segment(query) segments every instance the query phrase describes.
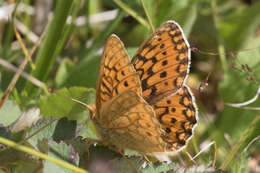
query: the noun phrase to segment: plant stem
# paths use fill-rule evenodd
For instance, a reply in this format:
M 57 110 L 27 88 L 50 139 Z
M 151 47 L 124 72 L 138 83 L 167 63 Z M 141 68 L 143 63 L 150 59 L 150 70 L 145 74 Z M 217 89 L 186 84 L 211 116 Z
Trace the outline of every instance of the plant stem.
M 57 57 L 57 53 L 56 50 L 60 39 L 62 39 L 63 35 L 62 35 L 65 24 L 70 11 L 71 6 L 74 1 L 66 1 L 59 0 L 57 3 L 53 18 L 51 23 L 46 34 L 46 36 L 44 40 L 36 57 L 36 70 L 32 71 L 31 74 L 38 79 L 44 82 L 47 79 L 48 75 L 52 68 L 54 64 Z M 26 85 L 26 90 L 30 97 L 31 96 L 37 91 L 35 87 L 30 83 L 28 82 Z
M 213 21 L 216 29 L 217 35 L 218 51 L 220 58 L 221 63 L 224 70 L 225 71 L 227 71 L 227 64 L 225 52 L 225 48 L 223 44 L 223 39 L 219 32 L 219 20 L 217 15 L 216 4 L 216 0 L 211 0 L 211 6 L 213 18 Z

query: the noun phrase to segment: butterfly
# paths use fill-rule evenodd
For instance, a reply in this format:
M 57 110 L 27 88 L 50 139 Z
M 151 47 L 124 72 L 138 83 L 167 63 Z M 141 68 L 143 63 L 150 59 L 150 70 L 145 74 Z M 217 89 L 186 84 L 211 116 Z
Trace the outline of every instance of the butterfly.
M 190 138 L 197 123 L 197 110 L 194 98 L 190 89 L 185 83 L 187 77 L 189 72 L 190 58 L 190 50 L 189 45 L 180 26 L 175 21 L 167 21 L 158 28 L 140 47 L 131 62 L 122 42 L 117 36 L 113 34 L 107 39 L 101 59 L 96 91 L 96 108 L 91 117 L 94 123 L 100 141 L 105 145 L 114 147 L 120 150 L 128 149 L 136 151 L 143 154 L 154 155 L 162 161 L 166 155 L 175 153 L 185 146 L 187 142 Z

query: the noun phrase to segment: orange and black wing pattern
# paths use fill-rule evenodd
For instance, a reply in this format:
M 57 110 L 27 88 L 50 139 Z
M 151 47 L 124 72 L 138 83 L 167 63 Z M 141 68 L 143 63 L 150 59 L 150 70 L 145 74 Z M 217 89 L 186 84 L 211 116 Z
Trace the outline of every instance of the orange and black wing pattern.
M 159 100 L 174 93 L 182 87 L 187 76 L 189 70 L 190 56 L 190 51 L 188 42 L 186 40 L 182 30 L 181 29 L 178 24 L 172 21 L 168 21 L 156 30 L 142 45 L 137 52 L 132 60 L 132 64 L 133 64 L 140 78 L 143 92 L 143 96 L 146 101 L 151 105 L 155 103 Z
M 167 147 L 167 151 L 177 150 L 185 146 L 187 142 L 193 134 L 193 130 L 197 123 L 197 110 L 194 98 L 188 86 L 184 86 L 180 89 L 179 89 L 177 93 L 168 97 L 166 97 L 158 102 L 152 106 L 156 114 L 156 116 L 165 132 L 162 137 L 164 141 L 168 144 Z
M 131 62 L 122 42 L 117 36 L 113 34 L 107 39 L 102 56 L 100 64 L 100 68 L 98 78 L 96 93 L 96 104 L 97 112 L 99 112 L 102 104 L 107 101 L 111 99 L 115 96 L 127 90 L 131 90 L 141 95 L 141 91 L 140 82 L 139 78 Z
M 165 132 L 162 136 L 163 140 L 167 143 L 167 152 L 176 151 L 184 146 L 192 135 L 194 127 L 197 123 L 197 110 L 194 98 L 188 86 L 185 85 L 185 81 L 188 75 L 190 61 L 190 48 L 188 43 L 180 26 L 175 21 L 168 21 L 158 28 L 142 45 L 133 58 L 132 62 L 140 78 L 141 82 L 143 98 L 153 107 L 157 118 L 162 127 Z

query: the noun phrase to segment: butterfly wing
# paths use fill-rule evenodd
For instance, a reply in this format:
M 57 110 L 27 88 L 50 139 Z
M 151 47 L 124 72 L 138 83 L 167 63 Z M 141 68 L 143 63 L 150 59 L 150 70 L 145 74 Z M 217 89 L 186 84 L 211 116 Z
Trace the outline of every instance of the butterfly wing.
M 159 100 L 176 92 L 183 84 L 187 76 L 189 70 L 190 54 L 190 49 L 182 30 L 178 24 L 173 21 L 168 21 L 158 28 L 142 45 L 137 52 L 132 60 L 132 62 L 140 78 L 143 92 L 142 93 L 145 100 L 151 105 L 155 103 Z
M 100 116 L 99 111 L 101 108 L 103 103 L 109 100 L 113 97 L 127 90 L 131 90 L 137 92 L 135 93 L 141 94 L 141 87 L 139 78 L 133 66 L 130 62 L 129 57 L 126 51 L 122 42 L 117 36 L 113 34 L 108 38 L 106 43 L 104 49 L 101 60 L 96 92 L 96 107 L 98 112 L 96 116 Z
M 132 61 L 141 81 L 144 99 L 152 106 L 156 114 L 156 116 L 165 132 L 162 136 L 163 140 L 167 143 L 167 152 L 176 151 L 184 146 L 192 135 L 195 126 L 197 122 L 197 110 L 195 102 L 189 87 L 184 84 L 189 71 L 190 57 L 190 50 L 189 45 L 180 26 L 173 21 L 168 21 L 158 28 L 156 32 L 151 35 L 143 44 L 137 52 Z
M 107 142 L 107 145 L 116 145 L 117 148 L 122 149 L 130 149 L 144 153 L 163 152 L 166 148 L 166 144 L 161 137 L 163 132 L 159 123 L 151 106 L 149 106 L 143 98 L 139 96 L 136 92 L 130 90 L 124 92 L 113 98 L 104 104 L 101 109 L 101 114 L 109 114 L 109 116 L 102 116 L 105 118 L 99 124 L 103 130 L 101 136 L 103 136 L 103 141 Z
M 169 96 L 159 101 L 155 104 L 153 106 L 156 116 L 165 132 L 162 137 L 165 142 L 167 142 L 167 151 L 174 151 L 179 149 L 183 147 L 187 142 L 193 134 L 193 130 L 197 123 L 197 109 L 194 98 L 188 86 L 184 85 L 176 94 Z

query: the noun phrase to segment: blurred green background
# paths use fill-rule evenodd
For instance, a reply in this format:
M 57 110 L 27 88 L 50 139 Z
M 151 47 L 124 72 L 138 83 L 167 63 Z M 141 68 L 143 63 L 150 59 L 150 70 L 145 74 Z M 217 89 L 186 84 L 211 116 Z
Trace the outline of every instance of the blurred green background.
M 251 99 L 257 95 L 260 80 L 260 2 L 256 0 L 141 0 L 77 0 L 71 1 L 53 0 L 24 0 L 19 3 L 10 1 L 0 1 L 0 92 L 2 96 L 14 74 L 5 63 L 18 67 L 25 58 L 23 51 L 15 36 L 14 29 L 15 26 L 22 37 L 26 48 L 30 51 L 36 43 L 42 33 L 46 32 L 38 48 L 31 58 L 36 67 L 34 70 L 29 62 L 24 71 L 43 82 L 47 88 L 51 88 L 59 94 L 51 94 L 36 86 L 27 78 L 20 77 L 8 100 L 0 110 L 0 127 L 4 130 L 17 119 L 21 112 L 37 104 L 41 109 L 41 114 L 46 118 L 40 121 L 39 129 L 45 126 L 50 118 L 60 118 L 65 117 L 69 119 L 60 119 L 50 126 L 50 130 L 45 137 L 52 141 L 56 141 L 53 135 L 56 131 L 56 137 L 72 145 L 70 140 L 76 137 L 95 137 L 95 129 L 89 120 L 88 111 L 70 101 L 70 97 L 78 99 L 88 104 L 94 104 L 96 83 L 102 50 L 108 36 L 114 32 L 124 43 L 131 58 L 142 42 L 152 33 L 151 24 L 155 29 L 168 20 L 174 20 L 182 27 L 192 49 L 192 57 L 191 70 L 188 81 L 197 101 L 199 112 L 199 120 L 194 137 L 185 150 L 194 155 L 202 149 L 205 144 L 215 141 L 217 148 L 216 169 L 235 173 L 244 172 L 260 172 L 260 145 L 259 141 L 260 131 L 260 103 L 259 99 L 247 106 L 259 108 L 256 110 L 251 110 L 247 108 L 237 108 L 226 105 L 226 103 L 240 103 Z M 197 163 L 208 166 L 212 164 L 214 150 L 212 146 L 210 151 L 204 153 L 196 159 Z M 22 136 L 3 133 L 0 129 L 0 135 L 18 142 L 26 138 L 23 137 L 36 131 L 32 127 L 24 131 Z M 79 149 L 79 163 L 73 163 L 82 167 L 86 167 L 82 143 Z M 177 163 L 189 165 L 193 164 L 184 153 L 179 156 L 183 159 L 175 159 Z M 36 148 L 37 141 L 44 138 L 38 134 L 46 133 L 42 131 L 27 141 Z M 208 85 L 203 90 L 199 90 L 199 85 L 206 80 Z M 15 16 L 11 18 L 12 10 L 15 4 L 18 4 Z M 2 166 L 18 170 L 20 166 L 8 166 L 12 161 Z M 59 122 L 64 131 L 57 132 Z M 0 151 L 0 160 L 7 160 Z M 73 135 L 65 137 L 69 130 Z M 82 140 L 74 141 L 78 146 Z M 100 150 L 110 152 L 107 148 Z M 98 149 L 92 147 L 93 152 Z

